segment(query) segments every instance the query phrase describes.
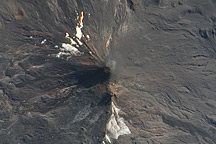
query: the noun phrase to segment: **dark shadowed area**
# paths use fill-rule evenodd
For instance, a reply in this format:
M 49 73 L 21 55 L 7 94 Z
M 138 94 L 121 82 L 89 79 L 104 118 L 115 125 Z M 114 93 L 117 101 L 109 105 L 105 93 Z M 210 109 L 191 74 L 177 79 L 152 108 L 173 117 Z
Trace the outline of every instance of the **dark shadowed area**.
M 113 144 L 175 144 L 188 143 L 216 144 L 216 25 L 216 0 L 210 0 L 93 0 L 89 1 L 79 0 L 0 0 L 0 144 L 102 144 L 106 131 L 106 126 L 111 114 L 111 100 L 121 109 L 121 114 L 132 134 L 122 135 L 117 139 L 111 139 Z M 84 11 L 84 26 L 82 30 L 83 34 L 90 36 L 90 40 L 81 39 L 82 44 L 78 48 L 82 54 L 77 56 L 73 55 L 58 58 L 56 55 L 59 51 L 62 43 L 68 43 L 64 33 L 76 34 L 76 16 Z M 88 52 L 93 51 L 93 55 Z

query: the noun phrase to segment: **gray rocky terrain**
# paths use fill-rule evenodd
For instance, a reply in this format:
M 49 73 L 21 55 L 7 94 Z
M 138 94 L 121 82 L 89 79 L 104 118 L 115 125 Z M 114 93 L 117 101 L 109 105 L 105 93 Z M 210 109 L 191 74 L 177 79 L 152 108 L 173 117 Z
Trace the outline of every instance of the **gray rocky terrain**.
M 122 144 L 216 144 L 216 40 L 216 0 L 93 0 L 89 1 L 75 0 L 0 0 L 0 144 L 99 144 L 103 143 Z M 80 55 L 69 55 L 68 53 L 61 57 L 57 56 L 61 48 L 62 43 L 70 43 L 65 37 L 66 32 L 75 35 L 79 19 L 75 18 L 84 12 L 84 27 L 82 28 L 83 36 L 80 41 L 84 44 L 79 44 L 79 39 L 75 38 Z M 110 141 L 105 138 L 111 134 L 107 126 L 113 111 L 112 102 L 120 109 L 119 115 L 123 118 L 125 123 L 130 130 L 130 134 L 120 135 L 117 139 L 111 136 Z

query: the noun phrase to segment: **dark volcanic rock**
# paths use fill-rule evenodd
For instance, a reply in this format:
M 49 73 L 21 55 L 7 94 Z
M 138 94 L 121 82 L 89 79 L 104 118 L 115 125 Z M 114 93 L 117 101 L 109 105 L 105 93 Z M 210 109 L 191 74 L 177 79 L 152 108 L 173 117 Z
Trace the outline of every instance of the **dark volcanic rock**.
M 83 143 L 100 144 L 104 137 L 106 126 L 111 114 L 110 107 L 111 95 L 115 95 L 112 99 L 122 111 L 121 116 L 123 116 L 127 125 L 131 131 L 131 135 L 122 135 L 116 140 L 112 138 L 112 143 L 118 144 L 173 143 L 201 143 L 212 144 L 216 143 L 216 74 L 215 11 L 216 2 L 212 0 L 203 1 L 199 0 L 118 0 L 93 0 L 89 1 L 79 0 L 67 0 L 63 1 L 57 0 L 8 0 L 0 2 L 0 144 L 7 144 L 22 143 L 31 144 L 76 144 Z M 83 33 L 90 35 L 90 41 L 80 40 L 85 44 L 78 48 L 83 54 L 79 56 L 67 56 L 59 58 L 55 57 L 59 50 L 61 43 L 68 42 L 65 38 L 65 33 L 75 34 L 76 18 L 76 10 L 79 14 L 83 11 L 85 15 Z M 92 49 L 94 56 L 88 53 Z M 45 44 L 40 42 L 46 38 Z M 110 88 L 114 85 L 119 87 Z
M 59 50 L 55 45 L 61 46 L 61 42 L 66 42 L 64 36 L 66 32 L 74 33 L 75 24 L 76 10 L 80 12 L 85 10 L 83 2 L 67 1 L 15 1 L 2 1 L 0 6 L 1 16 L 0 34 L 1 38 L 0 49 L 1 68 L 0 93 L 1 110 L 0 115 L 0 140 L 0 144 L 23 143 L 45 144 L 62 143 L 101 143 L 104 137 L 105 129 L 106 124 L 110 116 L 110 107 L 111 95 L 107 86 L 110 75 L 110 70 L 99 60 L 92 57 L 87 52 L 87 45 L 80 48 L 80 51 L 85 52 L 83 55 L 64 58 L 56 58 L 53 54 L 57 54 Z M 48 40 L 43 44 L 40 42 L 45 38 Z

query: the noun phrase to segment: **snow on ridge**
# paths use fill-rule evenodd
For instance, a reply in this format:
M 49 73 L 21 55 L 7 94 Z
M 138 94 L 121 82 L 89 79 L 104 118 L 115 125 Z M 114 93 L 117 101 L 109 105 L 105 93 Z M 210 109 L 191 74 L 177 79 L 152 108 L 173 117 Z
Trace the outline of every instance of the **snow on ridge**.
M 74 20 L 78 20 L 79 18 L 79 22 L 77 24 L 75 30 L 76 28 L 76 34 L 72 37 L 71 38 L 68 32 L 66 32 L 65 37 L 67 39 L 69 39 L 70 43 L 71 44 L 66 43 L 62 43 L 62 45 L 60 49 L 60 52 L 55 56 L 59 58 L 60 58 L 60 57 L 65 55 L 70 56 L 68 55 L 73 55 L 77 56 L 83 54 L 78 50 L 79 49 L 77 48 L 84 44 L 81 41 L 82 37 L 86 37 L 87 41 L 88 39 L 89 41 L 90 37 L 89 35 L 83 35 L 82 30 L 83 26 L 84 26 L 83 22 L 84 18 L 84 12 L 81 12 L 80 16 L 80 18 L 78 13 L 76 10 L 77 18 Z
M 77 42 L 78 40 L 79 45 L 83 45 L 81 41 L 80 41 L 83 36 L 82 30 L 83 26 L 84 13 L 82 11 L 81 14 L 80 19 L 78 24 L 77 22 L 76 31 L 76 36 L 75 34 L 76 38 Z

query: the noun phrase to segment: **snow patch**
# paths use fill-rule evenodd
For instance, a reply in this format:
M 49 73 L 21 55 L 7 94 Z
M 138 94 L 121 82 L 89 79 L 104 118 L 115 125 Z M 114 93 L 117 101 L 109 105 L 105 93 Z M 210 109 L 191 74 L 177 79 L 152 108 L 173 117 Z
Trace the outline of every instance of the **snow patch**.
M 131 134 L 131 132 L 124 122 L 124 119 L 118 115 L 121 110 L 115 106 L 116 105 L 112 102 L 111 104 L 112 108 L 112 113 L 110 119 L 107 124 L 106 126 L 107 132 L 107 134 L 105 136 L 106 141 L 110 143 L 111 144 L 111 140 L 110 140 L 111 138 L 116 139 L 121 135 Z
M 48 40 L 46 39 L 45 39 L 41 41 L 41 44 L 43 44 Z
M 78 23 L 77 24 L 75 30 L 76 28 L 76 33 L 74 37 L 72 39 L 67 31 L 67 34 L 66 32 L 65 38 L 69 39 L 71 44 L 72 45 L 76 45 L 74 46 L 78 47 L 82 45 L 84 44 L 81 42 L 82 37 L 86 37 L 87 41 L 88 39 L 89 41 L 90 37 L 89 35 L 84 36 L 82 32 L 82 29 L 84 25 L 83 23 L 84 17 L 84 12 L 81 12 L 80 19 Z M 77 15 L 79 19 L 78 12 L 77 14 Z
M 111 34 L 110 36 L 106 43 L 106 48 L 108 48 L 112 39 L 112 38 Z
M 90 36 L 88 35 L 86 35 L 87 40 L 91 39 L 90 38 Z
M 80 23 L 79 21 L 80 25 L 80 28 L 83 28 L 83 24 L 84 14 L 85 13 L 81 12 Z
M 109 135 L 105 135 L 105 139 L 111 144 L 111 141 L 109 137 L 107 136 Z M 104 140 L 103 142 L 105 143 Z
M 62 56 L 66 56 L 75 55 L 75 56 L 83 54 L 78 50 L 78 49 L 70 44 L 62 43 L 62 48 L 60 48 L 61 51 L 55 56 L 59 58 Z
M 75 54 L 80 52 L 77 48 L 69 44 L 63 43 L 62 44 L 62 49 L 63 47 L 65 51 L 67 51 L 71 52 Z
M 75 45 L 78 46 L 77 43 L 72 39 L 74 38 L 71 38 L 68 32 L 66 32 L 65 37 L 65 38 L 70 40 L 71 45 Z
M 70 41 L 70 44 L 64 43 L 62 43 L 62 48 L 61 46 L 60 51 L 56 56 L 56 57 L 60 57 L 66 55 L 66 56 L 73 55 L 77 56 L 78 55 L 82 54 L 78 49 L 82 44 L 83 46 L 82 37 L 85 38 L 86 38 L 87 42 L 90 38 L 90 36 L 88 35 L 83 35 L 82 29 L 84 25 L 83 23 L 84 17 L 84 12 L 81 12 L 80 17 L 79 15 L 77 10 L 75 10 L 77 18 L 74 20 L 76 20 L 80 19 L 79 20 L 76 25 L 75 29 L 76 31 L 75 36 L 74 34 L 71 38 L 70 35 L 67 31 L 64 37 Z
M 63 56 L 69 56 L 70 54 L 71 53 L 59 52 L 60 53 L 56 54 L 56 57 L 59 58 Z
M 79 39 L 81 39 L 83 34 L 82 35 L 82 31 L 80 27 L 78 26 L 76 26 L 76 35 L 75 36 Z
M 83 35 L 82 31 L 83 25 L 84 14 L 82 11 L 81 14 L 80 19 L 78 24 L 77 22 L 76 30 L 76 34 L 75 35 L 77 40 L 80 46 L 81 44 L 82 46 L 82 42 L 80 41 Z

